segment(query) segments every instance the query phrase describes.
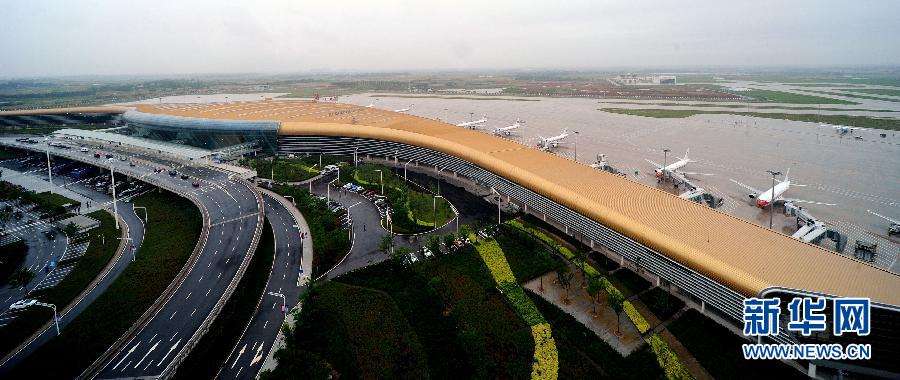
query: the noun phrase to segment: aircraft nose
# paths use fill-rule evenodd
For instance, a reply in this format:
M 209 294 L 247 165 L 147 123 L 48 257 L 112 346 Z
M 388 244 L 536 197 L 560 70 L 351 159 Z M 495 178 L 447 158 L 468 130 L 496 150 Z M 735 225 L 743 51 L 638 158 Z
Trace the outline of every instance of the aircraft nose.
M 764 208 L 770 203 L 764 200 L 759 199 L 758 201 L 757 199 L 757 206 L 760 208 Z
M 662 176 L 662 172 L 660 170 L 656 170 L 655 173 L 657 178 L 663 177 Z

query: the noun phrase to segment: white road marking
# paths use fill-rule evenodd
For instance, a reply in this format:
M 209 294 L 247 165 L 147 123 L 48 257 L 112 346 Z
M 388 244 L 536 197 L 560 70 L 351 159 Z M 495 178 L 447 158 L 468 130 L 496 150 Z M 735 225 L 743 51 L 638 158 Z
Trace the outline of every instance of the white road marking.
M 153 351 L 154 351 L 159 344 L 159 342 L 158 342 L 152 346 L 142 358 L 133 368 L 137 368 L 149 355 Z
M 114 370 L 132 353 L 133 353 L 140 344 L 142 342 L 138 342 L 132 347 L 112 369 L 113 370 Z

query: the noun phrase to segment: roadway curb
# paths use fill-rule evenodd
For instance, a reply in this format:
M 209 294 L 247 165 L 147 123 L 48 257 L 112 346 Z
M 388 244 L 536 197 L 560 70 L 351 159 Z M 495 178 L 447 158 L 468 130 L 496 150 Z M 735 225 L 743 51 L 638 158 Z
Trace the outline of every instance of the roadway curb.
M 174 292 L 186 278 L 198 260 L 200 254 L 207 241 L 210 227 L 210 223 L 209 212 L 199 199 L 190 192 L 186 197 L 173 190 L 163 189 L 171 192 L 176 195 L 184 197 L 193 202 L 200 210 L 203 217 L 203 225 L 200 240 L 195 247 L 189 260 L 175 278 L 160 296 L 122 336 L 117 340 L 99 357 L 78 376 L 78 378 L 95 378 L 104 365 L 111 356 L 120 352 L 124 344 L 132 339 L 135 333 L 141 329 L 162 307 L 172 296 Z M 160 184 L 150 184 L 160 187 Z
M 122 257 L 127 246 L 126 239 L 130 235 L 128 226 L 121 217 L 118 217 L 122 231 L 120 243 L 115 254 L 109 261 L 106 266 L 83 291 L 66 306 L 59 314 L 58 318 L 63 318 L 89 294 L 101 282 L 102 282 Z M 15 350 L 4 356 L 0 362 L 0 368 L 53 326 L 53 318 L 41 327 L 24 342 L 18 346 Z M 103 210 L 111 214 L 109 210 Z

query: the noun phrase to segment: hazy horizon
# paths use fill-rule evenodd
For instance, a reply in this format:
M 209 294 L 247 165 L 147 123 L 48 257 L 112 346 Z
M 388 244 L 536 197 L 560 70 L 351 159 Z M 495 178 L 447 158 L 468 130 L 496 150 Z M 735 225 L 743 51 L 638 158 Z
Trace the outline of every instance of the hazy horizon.
M 0 15 L 0 78 L 75 76 L 134 76 L 390 72 L 468 71 L 473 70 L 581 70 L 673 68 L 810 68 L 900 66 L 900 23 L 896 23 L 900 2 L 743 1 L 722 3 L 711 1 L 684 3 L 657 1 L 635 4 L 625 1 L 595 1 L 560 4 L 537 2 L 428 2 L 390 1 L 376 4 L 358 1 L 340 5 L 321 2 L 266 1 L 202 1 L 163 3 L 140 0 L 126 6 L 112 1 L 46 1 L 23 2 L 3 1 L 6 12 Z

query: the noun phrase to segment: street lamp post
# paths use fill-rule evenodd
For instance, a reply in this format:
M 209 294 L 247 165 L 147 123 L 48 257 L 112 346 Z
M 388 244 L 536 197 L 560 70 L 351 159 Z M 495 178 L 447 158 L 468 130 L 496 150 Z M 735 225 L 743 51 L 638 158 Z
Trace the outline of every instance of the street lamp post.
M 573 145 L 574 149 L 574 159 L 577 163 L 578 160 L 577 147 L 579 131 L 574 131 L 573 132 L 575 135 L 575 141 Z
M 24 299 L 19 301 L 18 301 L 9 306 L 9 310 L 18 310 L 25 309 L 31 306 L 37 306 L 49 308 L 53 310 L 55 326 L 57 334 L 59 336 L 60 332 L 58 321 L 59 322 L 56 305 L 52 304 L 40 302 L 35 299 Z
M 294 206 L 296 206 L 296 203 L 294 197 L 290 195 L 284 195 L 285 198 L 290 198 L 291 201 Z
M 338 179 L 336 179 L 327 183 L 326 188 L 326 197 L 328 202 L 330 202 L 330 189 L 332 185 Z
M 384 195 L 383 177 L 383 173 L 382 170 L 378 169 L 377 169 L 373 171 L 375 171 L 379 173 L 380 183 L 381 191 L 381 195 Z
M 770 229 L 773 229 L 774 207 L 775 199 L 775 186 L 776 176 L 782 174 L 780 171 L 767 170 L 767 174 L 768 173 L 772 175 L 772 193 L 771 198 L 769 203 L 770 205 Z
M 48 179 L 50 184 L 50 192 L 53 193 L 53 189 L 52 174 L 50 158 L 49 145 L 46 150 L 47 164 Z
M 664 163 L 663 167 L 665 168 L 667 165 L 667 153 L 670 152 L 670 149 L 666 148 L 663 149 L 664 155 Z
M 433 196 L 433 222 L 436 229 L 438 227 L 436 217 L 436 199 L 440 198 L 444 199 L 445 198 L 440 195 L 437 195 Z
M 498 215 L 497 213 L 498 219 L 498 225 L 502 224 L 501 223 L 501 201 L 502 201 L 500 193 L 493 187 L 491 187 L 491 191 L 497 194 L 497 209 Z
M 133 210 L 142 209 L 143 211 L 144 217 L 144 221 L 145 223 L 149 221 L 146 207 L 140 206 L 134 206 L 133 204 Z
M 407 166 L 414 161 L 411 159 L 403 166 L 404 172 L 404 179 L 406 182 L 407 178 Z
M 115 175 L 114 170 L 112 164 L 110 164 L 111 180 L 112 191 L 113 201 L 113 206 L 115 219 L 115 226 L 117 230 L 120 228 L 119 223 L 119 217 L 117 205 L 116 185 L 115 180 Z

